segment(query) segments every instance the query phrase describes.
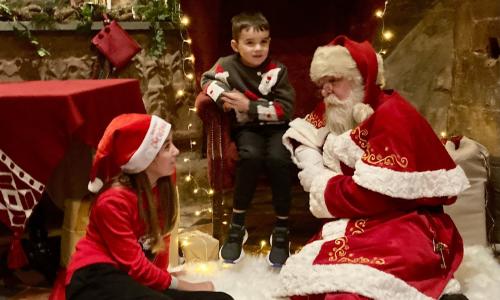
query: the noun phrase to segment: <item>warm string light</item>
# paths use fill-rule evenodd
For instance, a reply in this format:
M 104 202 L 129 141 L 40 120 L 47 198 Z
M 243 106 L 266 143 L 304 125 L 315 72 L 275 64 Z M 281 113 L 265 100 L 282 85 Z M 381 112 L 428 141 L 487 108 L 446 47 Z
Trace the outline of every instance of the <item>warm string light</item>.
M 384 1 L 384 6 L 383 10 L 379 9 L 378 9 L 373 13 L 376 17 L 381 19 L 382 24 L 381 35 L 381 41 L 382 39 L 381 45 L 381 49 L 379 50 L 379 54 L 383 55 L 387 54 L 387 49 L 384 49 L 383 46 L 386 42 L 390 41 L 394 38 L 394 34 L 391 30 L 386 30 L 385 25 L 385 20 L 384 18 L 386 14 L 387 9 L 389 2 L 388 0 Z
M 186 71 L 187 67 L 186 63 L 188 63 L 190 71 L 194 69 L 195 56 L 190 51 L 190 46 L 192 43 L 192 39 L 185 36 L 187 32 L 187 28 L 190 23 L 190 20 L 188 16 L 179 14 L 180 21 L 181 25 L 179 31 L 182 40 L 181 51 L 181 64 L 183 75 L 191 82 L 194 78 L 194 73 Z M 182 160 L 188 164 L 188 174 L 184 178 L 186 182 L 192 182 L 194 187 L 192 193 L 197 194 L 204 192 L 207 196 L 212 196 L 214 192 L 211 188 L 204 188 L 199 185 L 192 173 L 191 159 L 187 157 Z M 192 139 L 191 129 L 192 131 L 193 124 L 189 123 L 187 127 L 189 139 L 190 153 L 194 152 L 194 148 L 198 143 Z M 186 95 L 186 91 L 182 89 L 176 91 L 176 98 L 181 98 Z M 189 107 L 188 112 L 188 116 L 191 117 L 191 113 L 196 113 L 196 107 Z M 204 211 L 212 213 L 212 209 L 210 208 L 194 213 L 198 216 Z M 178 9 L 180 12 L 180 3 Z

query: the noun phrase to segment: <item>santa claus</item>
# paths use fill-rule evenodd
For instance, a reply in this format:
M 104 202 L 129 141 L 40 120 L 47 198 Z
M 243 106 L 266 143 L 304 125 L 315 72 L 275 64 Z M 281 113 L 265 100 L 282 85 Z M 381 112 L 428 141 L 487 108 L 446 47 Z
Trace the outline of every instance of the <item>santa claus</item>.
M 289 258 L 280 275 L 283 286 L 278 296 L 287 296 L 296 299 L 437 299 L 443 295 L 459 293 L 459 283 L 452 278 L 462 259 L 463 253 L 462 239 L 450 217 L 443 212 L 443 205 L 454 204 L 457 194 L 468 188 L 469 183 L 462 169 L 455 164 L 426 120 L 404 99 L 395 91 L 381 90 L 382 78 L 381 60 L 368 42 L 358 43 L 340 35 L 329 44 L 317 49 L 312 60 L 310 72 L 311 79 L 320 86 L 324 101 L 307 118 L 292 121 L 283 142 L 291 152 L 294 160 L 301 170 L 299 177 L 302 185 L 310 194 L 310 210 L 316 217 L 330 219 L 313 240 Z

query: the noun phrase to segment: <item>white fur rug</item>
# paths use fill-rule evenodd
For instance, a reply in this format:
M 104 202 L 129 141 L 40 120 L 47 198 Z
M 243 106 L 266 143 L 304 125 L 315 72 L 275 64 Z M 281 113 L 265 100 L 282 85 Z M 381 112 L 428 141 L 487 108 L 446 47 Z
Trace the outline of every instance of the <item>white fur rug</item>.
M 280 284 L 278 276 L 279 270 L 269 267 L 264 256 L 246 256 L 238 265 L 228 265 L 218 262 L 214 262 L 191 264 L 185 264 L 183 267 L 187 274 L 182 278 L 187 280 L 194 281 L 212 280 L 215 286 L 216 290 L 225 292 L 231 295 L 237 300 L 265 300 L 278 299 L 271 296 L 276 291 Z M 500 299 L 500 265 L 493 255 L 490 249 L 480 246 L 466 247 L 463 263 L 455 275 L 462 287 L 462 292 L 471 300 Z

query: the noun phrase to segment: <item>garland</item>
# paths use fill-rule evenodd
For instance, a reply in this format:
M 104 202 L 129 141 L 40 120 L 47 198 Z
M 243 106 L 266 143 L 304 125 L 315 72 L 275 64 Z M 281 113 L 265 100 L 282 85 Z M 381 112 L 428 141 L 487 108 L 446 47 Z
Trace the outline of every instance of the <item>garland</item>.
M 78 20 L 76 31 L 85 34 L 90 34 L 93 22 L 103 20 L 103 13 L 107 13 L 111 19 L 116 19 L 120 21 L 128 20 L 129 17 L 138 20 L 150 22 L 151 41 L 148 48 L 148 55 L 157 58 L 161 57 L 164 53 L 166 49 L 165 24 L 169 23 L 179 27 L 180 11 L 178 0 L 136 0 L 132 7 L 124 8 L 117 10 L 107 10 L 105 6 L 91 2 L 84 3 L 77 7 L 70 7 L 64 6 L 64 0 L 54 0 L 40 1 L 36 4 L 31 4 L 26 7 L 23 0 L 11 1 L 9 5 L 6 0 L 0 0 L 0 21 L 8 21 L 13 23 L 12 26 L 16 35 L 25 40 L 35 49 L 38 56 L 43 57 L 50 55 L 49 51 L 45 49 L 33 35 L 28 26 L 19 21 L 30 21 L 33 27 L 39 29 L 54 29 L 56 24 L 63 23 L 68 20 Z M 127 10 L 133 10 L 130 14 Z

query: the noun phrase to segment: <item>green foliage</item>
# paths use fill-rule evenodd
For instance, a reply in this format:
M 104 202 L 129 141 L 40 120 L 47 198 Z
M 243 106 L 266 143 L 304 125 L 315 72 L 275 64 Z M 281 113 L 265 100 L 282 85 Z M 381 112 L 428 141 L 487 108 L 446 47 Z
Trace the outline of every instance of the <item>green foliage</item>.
M 7 1 L 0 0 L 0 20 L 10 20 L 12 17 L 12 13 L 9 7 L 6 2 Z
M 52 0 L 53 1 L 45 1 L 44 6 L 42 6 L 42 10 L 40 13 L 36 14 L 33 15 L 31 21 L 34 27 L 40 29 L 51 29 L 55 28 L 56 21 L 54 15 L 55 11 L 56 1 Z
M 28 42 L 31 46 L 35 48 L 36 50 L 37 55 L 41 57 L 49 56 L 50 52 L 43 48 L 38 41 L 31 33 L 31 32 L 28 27 L 24 24 L 15 20 L 14 19 L 13 29 L 14 33 Z
M 107 9 L 103 6 L 89 3 L 86 3 L 75 9 L 77 13 L 78 17 L 80 21 L 78 25 L 76 30 L 83 33 L 90 34 L 91 32 L 92 24 L 94 20 L 102 20 L 104 11 Z
M 163 55 L 166 49 L 165 31 L 163 25 L 166 21 L 175 24 L 179 24 L 179 16 L 180 16 L 178 0 L 170 0 L 166 1 L 158 0 L 153 1 L 149 0 L 137 0 L 133 7 L 135 14 L 143 21 L 151 22 L 151 43 L 148 49 L 148 54 L 157 58 Z

